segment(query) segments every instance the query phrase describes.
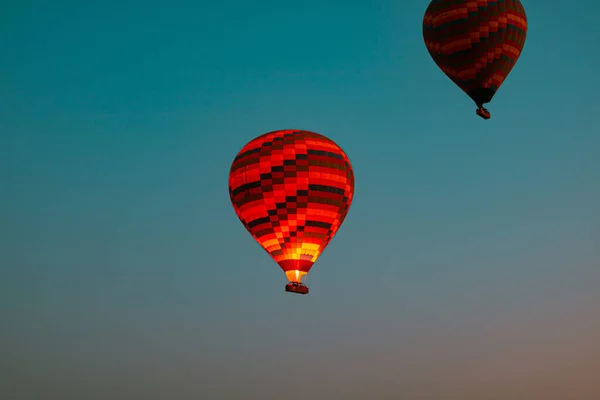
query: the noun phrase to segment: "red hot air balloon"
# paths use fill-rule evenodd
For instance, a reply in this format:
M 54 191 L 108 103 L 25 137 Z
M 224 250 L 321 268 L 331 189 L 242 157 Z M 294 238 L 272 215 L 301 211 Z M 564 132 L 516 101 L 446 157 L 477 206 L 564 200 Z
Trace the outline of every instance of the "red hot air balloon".
M 245 145 L 234 160 L 229 173 L 229 188 L 230 198 L 236 213 L 243 224 L 256 241 L 262 246 L 284 271 L 289 281 L 285 291 L 303 294 L 308 293 L 308 288 L 303 281 L 314 263 L 337 232 L 346 217 L 353 198 L 354 188 L 354 173 L 348 157 L 337 144 L 323 135 L 303 130 L 280 130 L 263 134 Z
M 425 44 L 431 56 L 440 69 L 476 103 L 478 115 L 485 119 L 490 119 L 490 114 L 482 105 L 489 102 L 510 72 L 520 55 L 524 45 L 528 28 L 527 19 L 523 6 L 519 0 L 432 0 L 427 8 L 423 22 L 423 33 Z

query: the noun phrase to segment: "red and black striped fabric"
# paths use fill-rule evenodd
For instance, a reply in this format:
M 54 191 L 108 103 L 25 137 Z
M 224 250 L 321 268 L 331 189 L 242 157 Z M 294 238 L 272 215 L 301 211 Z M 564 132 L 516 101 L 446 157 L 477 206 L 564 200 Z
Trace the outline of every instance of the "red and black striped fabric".
M 432 0 L 426 11 L 423 22 L 423 33 L 425 44 L 433 60 L 447 76 L 473 99 L 478 106 L 489 102 L 512 69 L 520 55 L 524 45 L 528 28 L 527 19 L 523 6 L 519 0 Z
M 255 239 L 271 256 L 284 271 L 307 273 L 343 223 L 352 202 L 354 190 L 354 173 L 348 157 L 336 143 L 322 135 L 304 130 L 278 130 L 261 135 L 244 146 L 232 163 L 229 178 L 229 191 L 232 204 L 240 220 Z

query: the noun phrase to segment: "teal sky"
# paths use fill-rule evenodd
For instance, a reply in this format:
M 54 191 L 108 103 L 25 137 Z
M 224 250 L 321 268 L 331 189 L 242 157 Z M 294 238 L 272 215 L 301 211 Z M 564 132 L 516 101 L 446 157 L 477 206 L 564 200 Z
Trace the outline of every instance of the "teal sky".
M 0 25 L 0 399 L 176 399 L 271 399 L 594 400 L 600 398 L 600 136 L 598 64 L 600 2 L 523 0 L 530 28 L 522 57 L 489 106 L 493 118 L 486 122 L 475 115 L 475 105 L 434 65 L 422 41 L 421 24 L 427 0 L 340 2 L 135 2 L 106 0 L 96 7 L 82 2 L 2 2 Z M 307 129 L 329 136 L 346 151 L 356 171 L 355 199 L 344 225 L 310 272 L 308 297 L 284 293 L 285 275 L 242 227 L 228 199 L 227 177 L 231 162 L 243 145 L 264 132 L 288 128 Z

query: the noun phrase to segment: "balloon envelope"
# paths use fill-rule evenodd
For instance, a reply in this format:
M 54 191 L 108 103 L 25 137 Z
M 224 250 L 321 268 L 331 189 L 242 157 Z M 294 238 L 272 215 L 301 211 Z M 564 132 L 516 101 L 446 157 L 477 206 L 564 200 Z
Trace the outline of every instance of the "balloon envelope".
M 348 157 L 338 145 L 323 135 L 303 130 L 280 130 L 264 134 L 247 143 L 234 159 L 229 176 L 229 191 L 231 201 L 237 215 L 250 234 L 270 255 L 284 271 L 290 282 L 300 282 L 337 232 L 344 220 L 352 202 L 354 190 L 354 173 Z
M 471 97 L 478 106 L 490 102 L 492 98 L 512 69 L 520 55 L 524 45 L 528 28 L 527 19 L 523 6 L 519 0 L 432 0 L 426 11 L 423 22 L 423 34 L 426 47 L 432 58 L 442 71 L 457 85 Z

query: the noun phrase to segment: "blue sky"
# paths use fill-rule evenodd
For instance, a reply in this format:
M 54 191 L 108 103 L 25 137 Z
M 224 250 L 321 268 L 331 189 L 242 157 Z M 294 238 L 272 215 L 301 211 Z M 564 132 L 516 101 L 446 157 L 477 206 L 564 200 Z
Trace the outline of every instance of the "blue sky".
M 149 3 L 106 0 L 100 7 L 80 2 L 5 4 L 0 19 L 0 304 L 0 398 L 66 399 L 199 398 L 205 399 L 280 398 L 286 387 L 294 390 L 289 399 L 441 399 L 592 399 L 599 398 L 600 338 L 600 124 L 597 100 L 600 28 L 595 19 L 600 7 L 596 1 L 523 1 L 531 26 L 521 59 L 489 105 L 492 120 L 477 118 L 474 104 L 438 70 L 425 49 L 420 28 L 427 1 L 301 2 L 189 2 Z M 348 154 L 356 171 L 356 197 L 343 227 L 309 273 L 310 296 L 284 294 L 285 276 L 245 231 L 229 203 L 226 175 L 239 148 L 261 133 L 284 128 L 310 129 L 334 139 Z

